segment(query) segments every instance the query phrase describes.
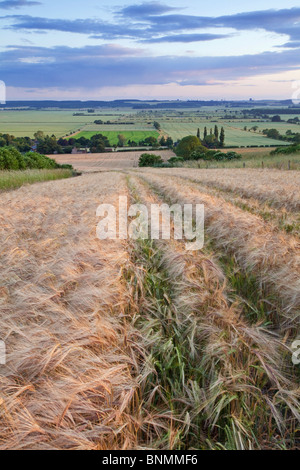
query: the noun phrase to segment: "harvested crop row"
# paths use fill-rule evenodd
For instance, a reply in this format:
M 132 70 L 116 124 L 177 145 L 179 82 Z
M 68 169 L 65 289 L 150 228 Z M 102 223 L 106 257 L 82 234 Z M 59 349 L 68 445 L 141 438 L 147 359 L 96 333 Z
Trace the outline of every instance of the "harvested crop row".
M 200 204 L 205 204 L 205 220 L 207 233 L 221 249 L 233 254 L 241 267 L 246 271 L 251 271 L 255 272 L 264 286 L 268 286 L 271 290 L 281 301 L 281 307 L 285 314 L 285 324 L 289 326 L 298 324 L 299 318 L 300 294 L 300 271 L 299 244 L 298 239 L 271 231 L 269 226 L 265 226 L 264 222 L 259 218 L 225 202 L 221 199 L 200 192 L 194 184 L 189 184 L 181 178 L 171 177 L 163 178 L 157 174 L 148 172 L 143 174 L 148 181 L 153 184 L 169 198 L 172 202 Z
M 240 449 L 274 449 L 294 446 L 296 421 L 300 418 L 298 411 L 299 390 L 289 377 L 284 359 L 287 349 L 276 336 L 257 325 L 249 325 L 242 317 L 242 311 L 239 305 L 230 305 L 226 295 L 226 279 L 214 259 L 201 252 L 190 253 L 185 250 L 182 243 L 171 241 L 158 241 L 154 244 L 147 240 L 140 240 L 140 250 L 136 249 L 133 267 L 137 284 L 140 289 L 140 304 L 139 315 L 136 321 L 152 354 L 152 362 L 155 372 L 149 377 L 148 390 L 152 419 L 147 431 L 147 437 L 154 435 L 161 448 Z M 134 188 L 135 201 L 148 205 L 162 202 L 135 177 L 130 180 Z M 153 436 L 150 445 L 156 444 Z M 169 409 L 173 410 L 172 415 L 168 414 Z
M 136 434 L 132 426 L 132 418 L 127 412 L 138 386 L 134 377 L 137 368 L 134 342 L 139 344 L 140 338 L 124 320 L 124 313 L 128 305 L 129 295 L 123 280 L 123 270 L 128 262 L 128 252 L 119 241 L 101 241 L 96 238 L 96 209 L 99 203 L 116 203 L 118 194 L 116 188 L 126 194 L 125 178 L 118 174 L 89 175 L 74 179 L 31 186 L 1 196 L 0 262 L 2 267 L 0 274 L 0 337 L 7 345 L 7 366 L 0 366 L 0 449 L 96 449 L 131 448 L 136 446 Z
M 300 207 L 300 173 L 295 171 L 286 172 L 275 170 L 230 169 L 190 170 L 181 168 L 180 175 L 192 178 L 195 180 L 213 187 L 236 193 L 243 197 L 251 198 L 255 198 L 263 202 L 266 202 L 275 207 L 281 207 L 291 211 L 299 211 Z M 178 170 L 167 170 L 168 174 L 178 175 Z

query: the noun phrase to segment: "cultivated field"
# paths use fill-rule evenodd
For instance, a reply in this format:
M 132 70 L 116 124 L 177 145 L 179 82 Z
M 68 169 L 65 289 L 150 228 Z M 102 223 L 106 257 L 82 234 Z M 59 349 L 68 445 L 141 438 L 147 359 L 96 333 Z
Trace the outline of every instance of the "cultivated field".
M 86 172 L 93 172 L 109 168 L 112 169 L 118 168 L 119 169 L 134 168 L 138 167 L 139 159 L 142 153 L 159 154 L 165 161 L 176 155 L 171 150 L 163 151 L 154 151 L 142 150 L 144 151 L 120 152 L 114 152 L 94 154 L 62 155 L 53 155 L 49 157 L 55 159 L 60 164 L 71 164 L 76 170 Z
M 0 133 L 8 133 L 17 137 L 24 136 L 32 137 L 37 130 L 41 130 L 46 134 L 52 135 L 53 133 L 57 137 L 62 137 L 71 134 L 76 133 L 87 126 L 92 126 L 93 131 L 95 127 L 94 120 L 99 119 L 105 121 L 111 120 L 112 121 L 119 119 L 125 120 L 128 113 L 126 110 L 118 111 L 111 109 L 102 109 L 94 113 L 88 114 L 87 111 L 72 109 L 67 110 L 63 109 L 21 110 L 15 110 L 0 110 Z M 82 116 L 73 114 L 85 114 Z
M 209 107 L 201 107 L 197 109 L 183 109 L 179 111 L 165 109 L 153 111 L 138 111 L 131 108 L 114 109 L 96 109 L 94 113 L 90 113 L 86 110 L 47 109 L 35 110 L 0 110 L 0 133 L 10 133 L 17 137 L 24 136 L 32 137 L 38 129 L 49 135 L 53 134 L 60 137 L 73 135 L 89 137 L 95 133 L 99 132 L 107 136 L 113 145 L 117 144 L 117 134 L 124 134 L 131 140 L 140 140 L 151 135 L 158 135 L 153 126 L 154 121 L 158 121 L 161 125 L 163 134 L 172 137 L 175 141 L 189 135 L 196 135 L 198 127 L 203 135 L 205 125 L 209 130 L 216 124 L 224 127 L 226 135 L 226 146 L 268 146 L 285 145 L 285 141 L 278 141 L 264 137 L 259 131 L 274 128 L 284 135 L 287 130 L 299 133 L 300 126 L 296 124 L 289 124 L 285 122 L 274 123 L 263 119 L 244 119 L 241 111 L 235 108 Z M 110 121 L 110 124 L 95 125 L 94 120 Z M 285 121 L 296 116 L 282 114 L 281 118 Z M 257 132 L 249 131 L 254 125 L 258 127 Z M 272 106 L 268 114 L 272 116 Z M 245 125 L 248 130 L 244 130 Z
M 152 130 L 124 130 L 124 128 L 119 130 L 108 130 L 106 125 L 106 130 L 88 131 L 83 131 L 76 134 L 76 138 L 84 137 L 90 139 L 94 135 L 99 133 L 103 135 L 109 139 L 110 145 L 117 145 L 119 141 L 118 135 L 122 134 L 126 139 L 126 145 L 128 142 L 128 140 L 134 141 L 137 143 L 144 140 L 148 137 L 153 137 L 157 139 L 159 136 L 159 132 Z
M 171 120 L 167 122 L 161 122 L 162 128 L 166 134 L 170 135 L 175 141 L 189 135 L 197 135 L 197 129 L 200 128 L 201 136 L 203 135 L 205 125 L 208 129 L 208 130 L 216 124 L 220 127 L 223 126 L 225 130 L 226 140 L 226 146 L 245 146 L 243 147 L 252 146 L 268 146 L 285 145 L 285 142 L 277 141 L 273 139 L 269 139 L 261 134 L 252 132 L 244 131 L 243 128 L 246 124 L 242 123 L 229 123 L 220 121 L 215 123 L 212 121 L 203 120 L 190 123 Z M 273 128 L 277 126 L 272 123 L 264 123 L 263 128 Z M 252 123 L 253 127 L 256 123 Z
M 0 133 L 8 133 L 18 137 L 24 136 L 33 137 L 35 132 L 39 130 L 43 131 L 46 134 L 52 135 L 53 133 L 57 137 L 61 137 L 69 133 L 75 132 L 85 125 L 92 121 L 92 117 L 77 116 L 73 116 L 73 111 L 58 110 L 52 111 L 42 110 L 32 111 L 14 111 L 0 111 Z
M 78 178 L 37 184 L 2 194 L 0 202 L 0 310 L 0 338 L 7 343 L 7 364 L 0 366 L 0 449 L 216 449 L 299 449 L 299 367 L 293 366 L 291 344 L 299 333 L 300 307 L 299 211 L 300 189 L 300 173 L 295 171 L 261 170 L 134 169 L 138 155 L 124 154 L 70 156 L 74 165 L 88 173 Z M 205 244 L 203 250 L 194 252 L 185 251 L 185 242 L 172 240 L 99 240 L 96 236 L 97 208 L 100 203 L 117 205 L 119 196 L 128 196 L 129 203 L 156 204 L 205 204 Z

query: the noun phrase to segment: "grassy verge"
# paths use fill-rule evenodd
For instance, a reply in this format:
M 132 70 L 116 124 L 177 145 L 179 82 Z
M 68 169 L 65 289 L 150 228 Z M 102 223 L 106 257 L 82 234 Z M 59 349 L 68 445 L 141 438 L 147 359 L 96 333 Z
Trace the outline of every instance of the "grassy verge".
M 186 168 L 199 168 L 203 169 L 212 168 L 243 168 L 244 166 L 247 168 L 271 168 L 285 170 L 289 170 L 289 161 L 290 163 L 290 170 L 300 170 L 300 154 L 294 155 L 277 155 L 273 156 L 266 152 L 267 153 L 255 154 L 255 153 L 244 156 L 241 160 L 223 161 L 220 162 L 212 161 L 213 162 L 200 160 L 196 161 L 187 161 L 182 165 Z M 238 148 L 236 151 L 238 152 Z
M 68 178 L 73 176 L 72 170 L 66 169 L 54 169 L 52 170 L 37 170 L 15 171 L 0 171 L 0 191 L 4 191 L 12 189 L 16 189 L 26 184 L 32 184 L 38 182 L 42 182 L 60 179 Z

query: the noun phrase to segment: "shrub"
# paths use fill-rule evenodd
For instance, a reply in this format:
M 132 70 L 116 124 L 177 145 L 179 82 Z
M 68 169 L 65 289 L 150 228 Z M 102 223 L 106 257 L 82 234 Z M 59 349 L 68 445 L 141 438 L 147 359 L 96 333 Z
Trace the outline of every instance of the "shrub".
M 5 147 L 0 149 L 0 170 L 15 170 L 24 169 L 24 167 L 22 163 L 22 155 L 14 148 L 13 147 L 9 148 Z
M 161 157 L 161 156 L 150 154 L 145 153 L 141 155 L 139 161 L 139 167 L 150 167 L 159 166 L 164 163 Z
M 193 151 L 197 149 L 202 150 L 202 152 L 206 152 L 206 149 L 201 143 L 198 137 L 194 136 L 187 136 L 182 139 L 177 146 L 175 150 L 176 155 L 185 159 L 186 160 L 190 159 L 190 156 Z
M 290 146 L 281 147 L 277 148 L 271 152 L 271 155 L 283 154 L 286 155 L 297 153 L 299 153 L 300 151 L 300 145 L 288 145 Z
M 190 158 L 190 160 L 194 160 L 215 161 L 228 161 L 242 158 L 242 156 L 233 151 L 226 153 L 212 150 L 204 152 L 200 149 L 196 149 L 195 151 L 191 153 Z
M 179 163 L 184 161 L 185 160 L 181 157 L 171 157 L 168 161 L 168 163 L 173 164 Z
M 24 156 L 25 161 L 26 163 L 26 167 L 30 169 L 51 169 L 58 168 L 58 166 L 54 159 L 50 159 L 50 158 L 40 154 L 32 152 L 27 152 Z
M 31 169 L 51 169 L 62 168 L 64 167 L 56 163 L 56 161 L 44 155 L 38 153 L 32 152 L 28 152 L 23 155 L 14 147 L 4 147 L 0 149 L 0 170 L 11 170 L 13 171 Z M 68 168 L 72 169 L 72 166 L 68 166 Z

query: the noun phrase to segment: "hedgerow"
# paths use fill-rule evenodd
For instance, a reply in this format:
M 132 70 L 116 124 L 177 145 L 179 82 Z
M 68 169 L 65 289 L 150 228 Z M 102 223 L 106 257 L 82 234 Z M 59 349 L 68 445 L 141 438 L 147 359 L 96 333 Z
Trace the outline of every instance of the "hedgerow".
M 22 155 L 18 150 L 13 147 L 4 147 L 0 149 L 0 170 L 14 170 L 12 171 L 31 169 L 48 169 L 65 168 L 65 165 L 60 165 L 54 160 L 44 155 L 38 153 L 32 152 L 28 152 Z M 67 167 L 71 169 L 72 168 L 69 164 Z

